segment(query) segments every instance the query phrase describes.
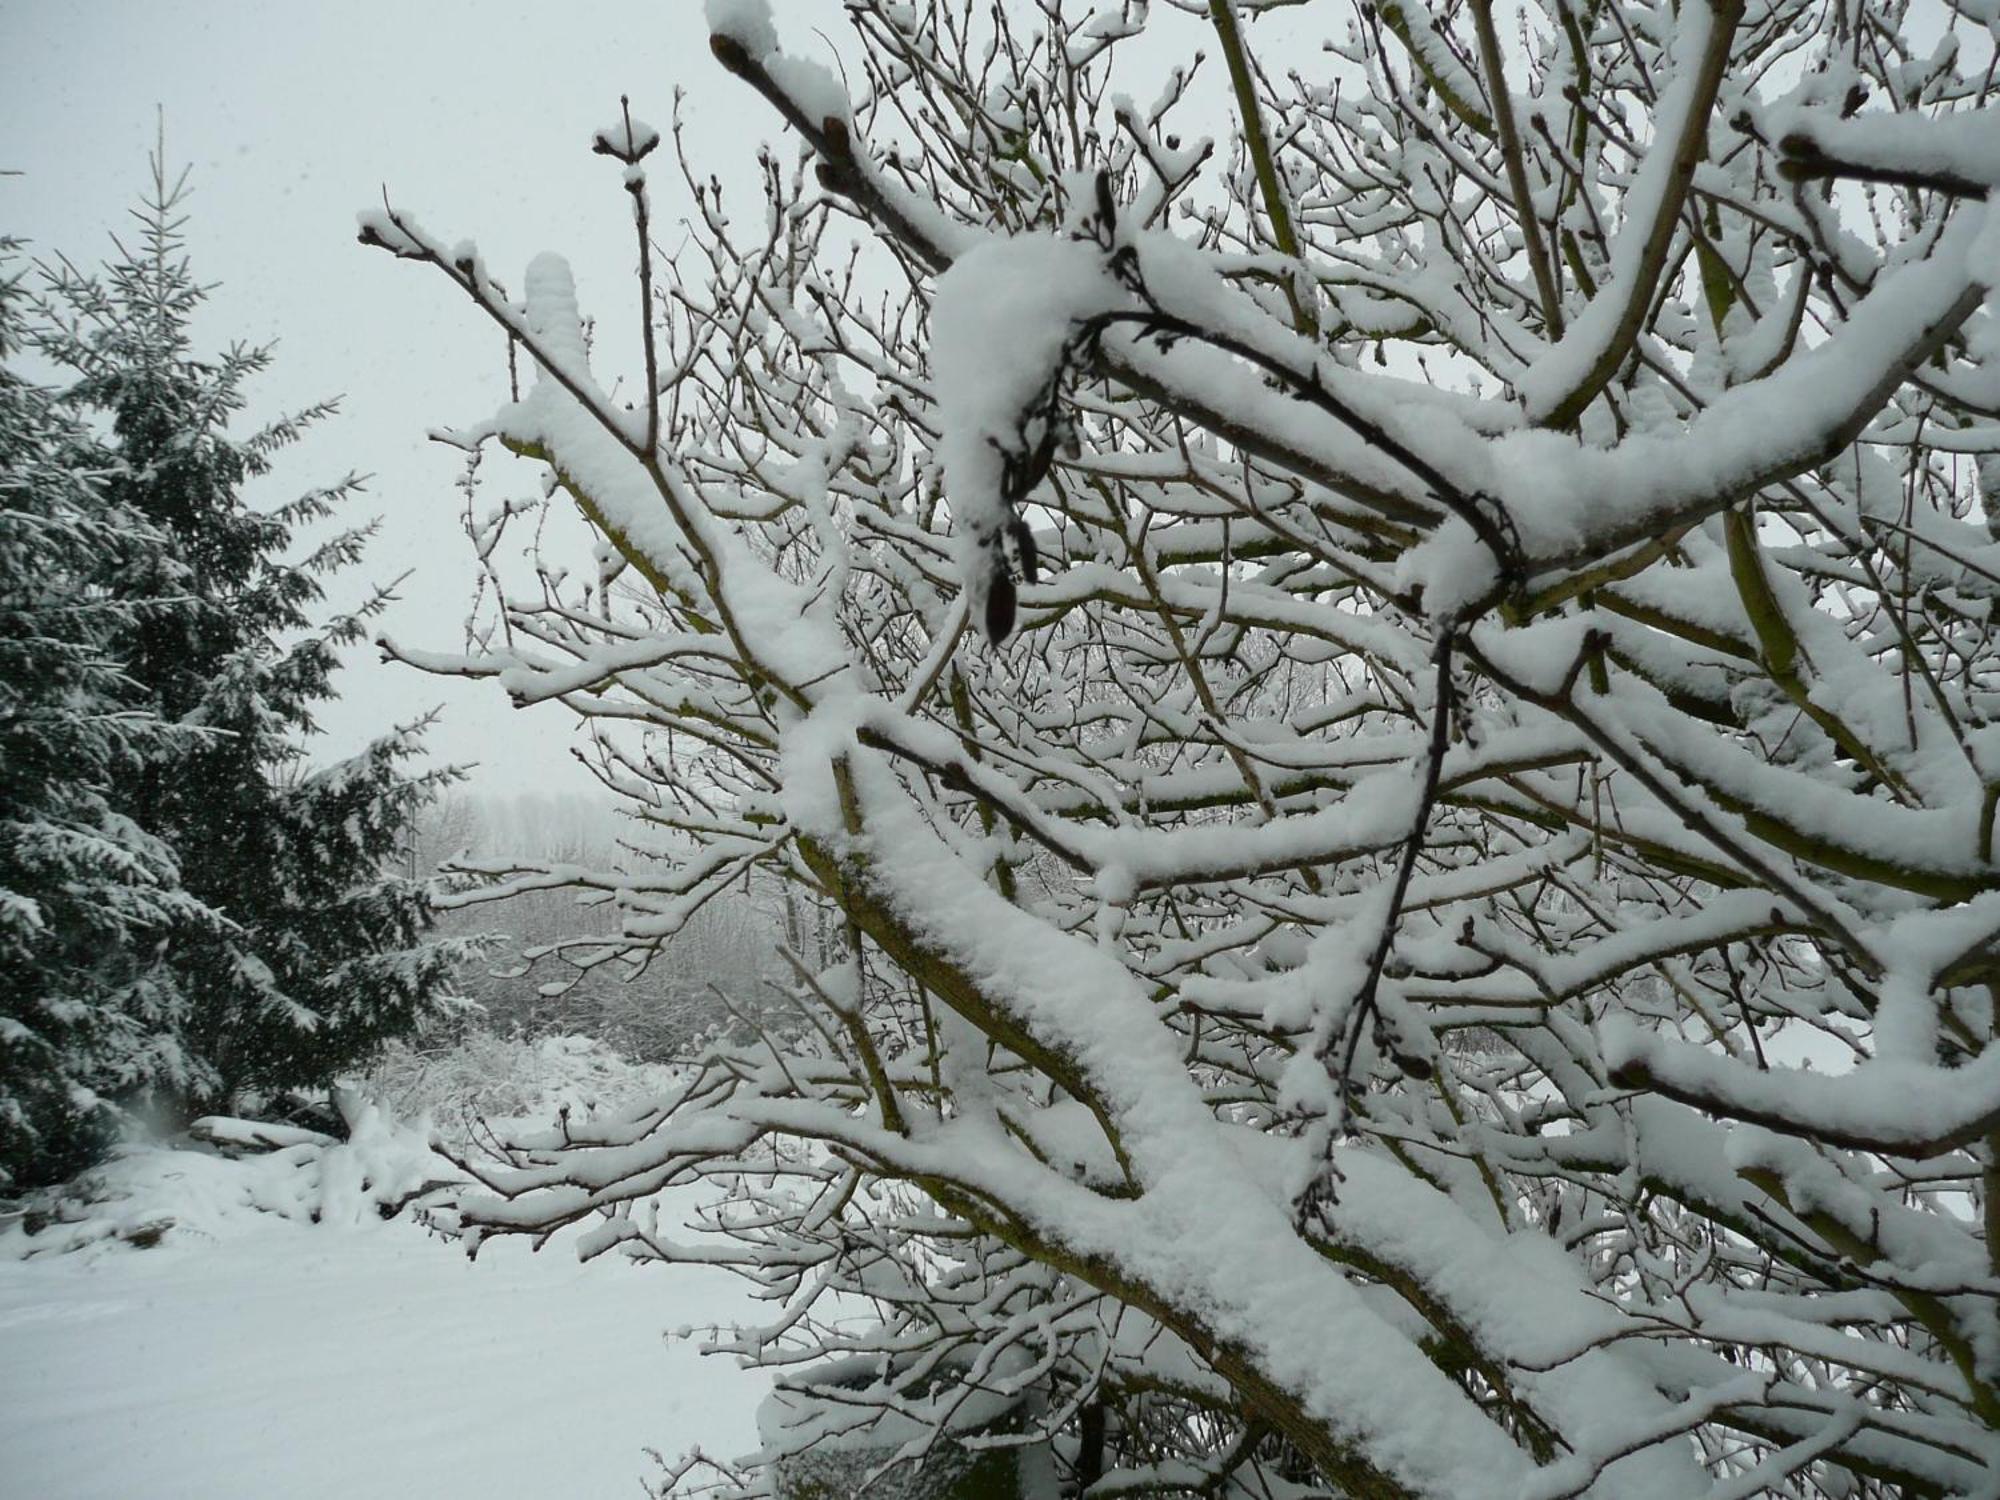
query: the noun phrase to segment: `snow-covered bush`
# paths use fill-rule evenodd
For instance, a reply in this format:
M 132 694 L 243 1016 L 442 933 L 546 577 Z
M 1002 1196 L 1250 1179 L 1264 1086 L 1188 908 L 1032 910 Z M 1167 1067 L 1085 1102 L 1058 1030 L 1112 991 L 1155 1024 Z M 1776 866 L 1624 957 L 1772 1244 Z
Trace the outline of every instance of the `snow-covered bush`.
M 397 1118 L 431 1120 L 441 1140 L 456 1150 L 473 1150 L 496 1124 L 549 1123 L 563 1110 L 582 1116 L 655 1097 L 676 1082 L 671 1068 L 632 1064 L 598 1039 L 574 1035 L 506 1036 L 475 1029 L 453 1041 L 437 1045 L 397 1041 L 384 1048 L 359 1087 Z
M 712 4 L 715 54 L 797 139 L 760 157 L 765 202 L 752 214 L 686 163 L 696 222 L 674 261 L 656 251 L 648 175 L 663 137 L 626 113 L 596 136 L 632 203 L 645 319 L 636 371 L 595 370 L 567 265 L 545 254 L 503 290 L 474 251 L 391 209 L 364 217 L 363 238 L 448 280 L 519 346 L 520 396 L 458 439 L 536 464 L 602 540 L 596 578 L 545 567 L 463 655 L 402 654 L 594 720 L 603 779 L 689 852 L 661 872 L 543 870 L 612 904 L 637 955 L 761 871 L 828 916 L 846 951 L 797 963 L 802 1028 L 715 1053 L 679 1087 L 630 1113 L 522 1135 L 460 1217 L 474 1237 L 603 1216 L 585 1250 L 738 1264 L 781 1308 L 741 1350 L 771 1364 L 868 1355 L 874 1381 L 787 1382 L 924 1449 L 974 1394 L 1030 1393 L 1066 1494 L 1612 1497 L 1990 1493 L 2000 1472 L 2000 1287 L 1988 1225 L 2000 1208 L 2000 885 L 1996 502 L 2000 504 L 2000 163 L 1992 0 L 1919 13 L 1883 0 L 1598 0 L 1366 6 L 1350 20 L 1258 5 L 931 6 L 852 0 L 840 73 L 782 46 L 761 3 Z M 726 1182 L 706 1243 L 668 1237 L 628 1207 L 671 1181 Z M 494 562 L 517 503 L 475 521 L 480 558 Z M 781 1486 L 783 1439 L 734 1488 Z

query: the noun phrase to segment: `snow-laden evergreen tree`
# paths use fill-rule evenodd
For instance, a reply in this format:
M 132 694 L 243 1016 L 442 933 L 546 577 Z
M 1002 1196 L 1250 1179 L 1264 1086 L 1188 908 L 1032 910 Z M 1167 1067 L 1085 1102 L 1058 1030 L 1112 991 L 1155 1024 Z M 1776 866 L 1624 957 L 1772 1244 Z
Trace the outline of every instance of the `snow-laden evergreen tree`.
M 513 584 L 472 651 L 426 660 L 586 718 L 607 780 L 692 852 L 646 869 L 508 871 L 512 887 L 570 883 L 615 905 L 635 955 L 765 870 L 820 906 L 847 948 L 796 964 L 797 1027 L 714 1052 L 667 1098 L 513 1139 L 459 1219 L 475 1237 L 593 1220 L 584 1251 L 740 1265 L 775 1311 L 727 1347 L 789 1372 L 749 1470 L 683 1469 L 681 1485 L 765 1498 L 925 1490 L 909 1470 L 1014 1454 L 1030 1495 L 1563 1500 L 2000 1495 L 2000 546 L 1989 531 L 2000 442 L 2000 11 L 1991 0 L 1483 0 L 1322 4 L 847 0 L 843 40 L 756 0 L 709 0 L 716 60 L 776 112 L 750 203 L 684 161 L 691 225 L 653 244 L 655 167 L 680 141 L 622 114 L 596 135 L 647 315 L 617 376 L 560 255 L 498 282 L 472 245 L 378 208 L 363 237 L 418 265 L 517 342 L 520 392 L 460 440 L 521 456 L 598 531 L 601 564 Z M 702 1178 L 728 1191 L 692 1226 L 659 1209 L 660 1188 Z M 488 564 L 519 503 L 472 517 Z
M 323 579 L 359 560 L 369 527 L 340 530 L 295 559 L 294 534 L 329 520 L 360 487 L 354 476 L 270 510 L 252 505 L 244 491 L 331 403 L 236 436 L 246 382 L 269 364 L 269 350 L 235 345 L 210 358 L 196 352 L 190 324 L 205 295 L 183 252 L 185 178 L 171 179 L 156 155 L 151 189 L 136 213 L 140 234 L 94 275 L 62 262 L 41 292 L 46 351 L 76 378 L 70 396 L 102 425 L 108 466 L 101 483 L 107 505 L 140 518 L 146 529 L 118 547 L 103 576 L 110 599 L 184 598 L 184 608 L 135 614 L 109 643 L 130 684 L 129 706 L 202 733 L 174 755 L 151 757 L 114 787 L 114 807 L 174 851 L 186 890 L 227 921 L 168 945 L 187 1108 L 225 1108 L 245 1092 L 323 1085 L 385 1038 L 407 1032 L 452 1003 L 451 976 L 467 945 L 430 938 L 431 895 L 404 860 L 410 821 L 452 772 L 412 769 L 422 725 L 399 728 L 337 766 L 310 764 L 316 708 L 334 696 L 340 648 L 358 641 L 388 596 L 381 590 L 347 613 L 323 613 Z
M 131 681 L 110 653 L 116 640 L 183 607 L 171 597 L 109 596 L 100 585 L 106 559 L 131 547 L 161 544 L 145 522 L 106 494 L 109 457 L 60 394 L 31 380 L 21 361 L 33 342 L 15 241 L 0 242 L 0 1192 L 58 1182 L 89 1162 L 119 1125 L 119 1101 L 187 1078 L 176 1029 L 179 993 L 163 951 L 215 928 L 212 914 L 181 890 L 174 852 L 117 808 L 110 789 L 141 774 L 147 763 L 188 754 L 196 738 L 136 702 Z

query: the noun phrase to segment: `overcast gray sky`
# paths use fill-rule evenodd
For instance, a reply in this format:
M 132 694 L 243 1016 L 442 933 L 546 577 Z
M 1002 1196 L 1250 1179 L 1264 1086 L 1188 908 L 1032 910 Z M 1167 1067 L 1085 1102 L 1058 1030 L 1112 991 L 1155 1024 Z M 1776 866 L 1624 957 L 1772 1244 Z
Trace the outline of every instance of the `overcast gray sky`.
M 190 250 L 199 276 L 219 284 L 198 330 L 206 343 L 277 341 L 277 364 L 251 392 L 253 421 L 334 393 L 344 396 L 343 413 L 308 439 L 255 498 L 271 502 L 352 468 L 375 475 L 361 508 L 383 518 L 366 574 L 412 573 L 385 628 L 402 640 L 446 650 L 457 646 L 473 585 L 472 557 L 460 531 L 456 455 L 424 439 L 428 426 L 470 424 L 505 399 L 504 344 L 439 276 L 356 245 L 354 215 L 388 188 L 394 201 L 446 239 L 473 238 L 503 280 L 545 248 L 571 257 L 587 309 L 610 323 L 631 321 L 633 243 L 616 164 L 588 153 L 590 132 L 615 118 L 619 93 L 631 94 L 634 113 L 665 129 L 676 83 L 688 90 L 689 140 L 726 180 L 751 164 L 757 142 L 780 134 L 772 112 L 711 60 L 697 0 L 572 8 L 462 0 L 345 0 L 265 6 L 184 0 L 0 0 L 0 166 L 24 174 L 0 178 L 0 229 L 94 262 L 145 184 L 157 105 L 164 108 L 169 159 L 192 167 Z M 481 762 L 478 785 L 498 791 L 590 785 L 565 754 L 573 725 L 558 707 L 514 713 L 495 689 L 378 665 L 373 649 L 352 653 L 324 753 L 343 753 L 389 723 L 441 702 L 446 716 L 430 743 L 446 759 Z M 811 18 L 839 22 L 831 4 L 781 0 L 774 6 L 789 48 L 812 51 Z M 676 177 L 660 156 L 653 175 L 661 218 L 680 212 Z M 525 491 L 531 476 L 517 465 L 488 497 Z M 615 361 L 628 331 L 618 325 L 603 346 Z M 348 602 L 360 595 L 360 571 L 336 589 Z

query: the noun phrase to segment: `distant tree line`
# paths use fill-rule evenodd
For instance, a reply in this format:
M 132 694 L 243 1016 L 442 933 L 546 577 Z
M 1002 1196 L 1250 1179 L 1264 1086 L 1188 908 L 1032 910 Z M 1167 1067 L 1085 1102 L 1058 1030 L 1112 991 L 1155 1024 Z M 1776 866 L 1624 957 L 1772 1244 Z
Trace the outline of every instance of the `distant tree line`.
M 456 882 L 438 915 L 438 933 L 488 944 L 458 975 L 458 989 L 475 1004 L 464 1013 L 467 1027 L 530 1036 L 569 1033 L 598 1038 L 639 1062 L 685 1061 L 712 1041 L 753 1042 L 759 1029 L 784 1036 L 801 1024 L 779 949 L 784 942 L 822 964 L 831 961 L 840 940 L 817 907 L 806 909 L 763 877 L 694 913 L 664 949 L 637 951 L 615 940 L 619 916 L 608 904 L 561 884 L 536 881 L 532 873 L 548 867 L 605 869 L 654 863 L 656 855 L 623 839 L 615 809 L 581 796 L 502 798 L 451 790 L 431 803 L 412 826 L 412 872 Z

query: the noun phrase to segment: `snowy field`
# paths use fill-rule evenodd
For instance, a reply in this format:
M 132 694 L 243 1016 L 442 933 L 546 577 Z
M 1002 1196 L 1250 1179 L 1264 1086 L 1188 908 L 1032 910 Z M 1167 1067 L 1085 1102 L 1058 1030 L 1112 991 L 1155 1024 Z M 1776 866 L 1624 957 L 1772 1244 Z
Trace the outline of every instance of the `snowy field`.
M 0 1495 L 84 1500 L 361 1500 L 365 1497 L 639 1497 L 650 1445 L 670 1454 L 695 1444 L 730 1456 L 755 1447 L 753 1410 L 765 1382 L 664 1335 L 678 1325 L 736 1317 L 741 1285 L 720 1272 L 576 1264 L 557 1245 L 537 1258 L 520 1246 L 492 1246 L 475 1264 L 399 1225 L 379 1232 L 289 1228 L 226 1243 L 0 1265 Z
M 537 1255 L 523 1242 L 489 1243 L 475 1262 L 404 1218 L 383 1222 L 360 1188 L 364 1171 L 379 1185 L 413 1180 L 424 1166 L 407 1129 L 374 1119 L 341 1149 L 300 1148 L 238 1161 L 188 1151 L 142 1150 L 114 1163 L 102 1177 L 108 1197 L 79 1225 L 55 1225 L 30 1240 L 18 1227 L 0 1234 L 0 1489 L 2 1500 L 315 1500 L 640 1497 L 655 1468 L 648 1447 L 671 1457 L 692 1446 L 732 1458 L 756 1447 L 754 1413 L 769 1377 L 698 1353 L 706 1327 L 751 1319 L 745 1283 L 719 1270 L 576 1261 L 571 1241 L 557 1240 Z M 176 1222 L 151 1248 L 134 1248 L 109 1231 L 138 1232 L 170 1215 Z M 101 1236 L 67 1253 L 41 1248 Z

